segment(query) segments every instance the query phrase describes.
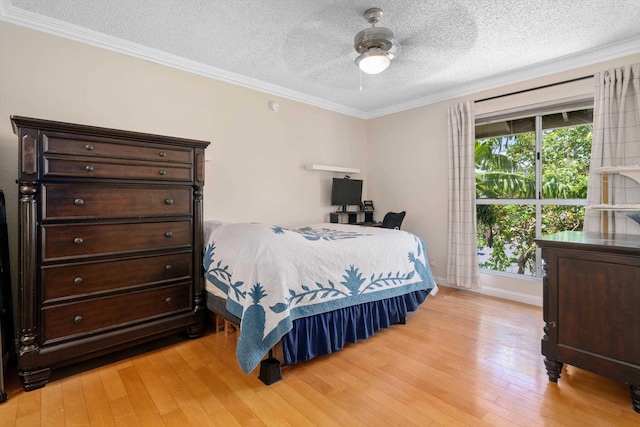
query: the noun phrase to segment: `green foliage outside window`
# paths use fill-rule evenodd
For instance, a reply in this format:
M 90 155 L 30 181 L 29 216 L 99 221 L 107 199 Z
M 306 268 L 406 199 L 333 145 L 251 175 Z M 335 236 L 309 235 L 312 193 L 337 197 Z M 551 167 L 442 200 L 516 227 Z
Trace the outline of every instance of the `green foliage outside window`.
M 535 168 L 535 133 L 530 132 L 502 137 L 477 139 L 475 144 L 476 186 L 476 199 L 518 199 L 522 204 L 477 204 L 478 248 L 490 248 L 491 254 L 479 267 L 500 271 L 516 270 L 518 274 L 534 274 L 536 225 Z M 542 199 L 586 199 L 591 148 L 592 124 L 543 131 L 542 154 Z M 542 204 L 541 213 L 542 235 L 565 230 L 582 230 L 584 218 L 584 206 Z

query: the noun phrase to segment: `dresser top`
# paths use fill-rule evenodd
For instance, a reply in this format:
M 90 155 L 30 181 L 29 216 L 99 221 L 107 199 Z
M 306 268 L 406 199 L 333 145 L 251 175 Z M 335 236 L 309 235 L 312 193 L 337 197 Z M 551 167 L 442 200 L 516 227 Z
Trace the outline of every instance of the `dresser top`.
M 11 120 L 14 132 L 18 135 L 18 128 L 32 128 L 51 131 L 80 134 L 88 136 L 90 135 L 115 138 L 142 142 L 169 143 L 177 145 L 206 148 L 209 144 L 209 141 L 189 139 L 152 134 L 85 125 L 18 116 L 11 116 Z
M 640 235 L 612 234 L 608 234 L 592 232 L 574 231 L 564 231 L 561 232 L 536 238 L 535 241 L 540 247 L 552 247 L 587 250 L 598 250 L 640 253 Z

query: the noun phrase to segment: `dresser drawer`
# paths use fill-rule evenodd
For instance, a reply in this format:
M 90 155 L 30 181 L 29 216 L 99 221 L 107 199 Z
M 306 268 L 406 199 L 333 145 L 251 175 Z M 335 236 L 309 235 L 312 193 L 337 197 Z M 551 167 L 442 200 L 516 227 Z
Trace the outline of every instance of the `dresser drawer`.
M 43 176 L 75 177 L 84 179 L 93 178 L 138 179 L 168 181 L 180 181 L 189 182 L 193 180 L 193 172 L 190 164 L 164 163 L 146 163 L 123 160 L 115 160 L 94 158 L 72 157 L 68 158 L 56 157 L 44 157 Z
M 102 332 L 108 329 L 113 329 L 128 323 L 191 308 L 190 307 L 190 296 L 189 283 L 125 294 L 102 299 L 95 299 L 64 305 L 47 307 L 43 309 L 43 332 L 44 344 L 51 340 L 72 335 Z
M 53 132 L 45 132 L 43 138 L 43 152 L 45 155 L 50 154 L 60 154 L 93 157 L 100 157 L 126 159 L 188 163 L 192 163 L 192 150 L 188 148 L 181 149 L 176 147 L 169 147 L 160 145 L 156 146 L 144 145 L 136 145 L 129 141 L 124 141 L 120 143 L 116 141 L 98 140 L 93 140 L 79 136 L 75 138 L 69 136 L 57 134 Z
M 42 216 L 44 220 L 61 219 L 104 218 L 129 218 L 186 215 L 191 215 L 193 203 L 192 198 L 193 190 L 189 187 L 112 186 L 60 184 L 43 184 L 43 211 Z
M 192 243 L 192 220 L 178 221 L 153 222 L 145 223 L 103 223 L 72 225 L 50 224 L 42 226 L 42 257 L 44 261 L 69 257 L 84 257 L 109 254 L 128 253 L 169 248 L 190 247 Z
M 192 270 L 192 255 L 190 251 L 175 254 L 140 257 L 89 263 L 50 266 L 42 268 L 42 275 L 43 303 L 56 299 L 78 296 L 143 285 L 179 280 L 185 280 L 191 278 Z

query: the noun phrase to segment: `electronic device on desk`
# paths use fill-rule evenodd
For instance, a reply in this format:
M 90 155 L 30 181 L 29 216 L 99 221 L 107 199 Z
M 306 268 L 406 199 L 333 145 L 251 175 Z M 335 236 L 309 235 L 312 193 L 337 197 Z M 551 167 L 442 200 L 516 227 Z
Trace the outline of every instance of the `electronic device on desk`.
M 361 202 L 360 206 L 362 213 L 363 211 L 365 215 L 364 222 L 367 223 L 373 223 L 373 219 L 374 207 L 373 202 L 370 200 L 366 200 Z
M 372 201 L 370 200 L 366 200 L 361 202 L 361 211 L 366 212 L 374 212 L 374 206 Z

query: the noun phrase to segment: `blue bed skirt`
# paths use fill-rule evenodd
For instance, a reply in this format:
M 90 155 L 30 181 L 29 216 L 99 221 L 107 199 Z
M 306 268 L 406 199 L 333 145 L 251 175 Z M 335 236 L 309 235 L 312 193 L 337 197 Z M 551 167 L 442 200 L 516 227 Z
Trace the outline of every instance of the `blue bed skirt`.
M 283 355 L 285 364 L 293 364 L 309 360 L 319 355 L 325 355 L 343 349 L 346 343 L 354 343 L 360 340 L 368 338 L 380 329 L 389 327 L 404 320 L 408 312 L 415 311 L 425 300 L 432 289 L 415 291 L 407 294 L 391 298 L 344 308 L 321 314 L 293 320 L 293 329 L 282 338 Z

